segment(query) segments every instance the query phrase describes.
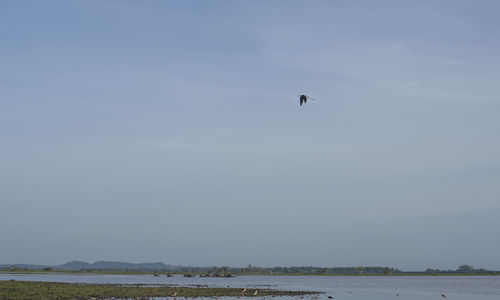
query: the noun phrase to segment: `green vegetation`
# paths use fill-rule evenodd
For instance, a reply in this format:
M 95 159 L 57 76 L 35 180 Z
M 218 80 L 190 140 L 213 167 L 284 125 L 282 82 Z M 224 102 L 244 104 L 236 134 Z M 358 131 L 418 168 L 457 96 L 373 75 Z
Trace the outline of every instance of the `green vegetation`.
M 57 299 L 63 300 L 68 299 L 83 299 L 87 300 L 92 298 L 101 299 L 119 298 L 122 299 L 139 299 L 153 297 L 172 297 L 175 292 L 177 297 L 208 297 L 231 296 L 235 297 L 243 295 L 241 288 L 220 288 L 198 287 L 149 286 L 133 285 L 91 284 L 78 284 L 47 282 L 40 282 L 18 281 L 10 280 L 12 281 L 0 281 L 0 299 L 5 300 L 13 300 L 36 299 L 40 300 Z M 282 291 L 266 289 L 258 289 L 257 296 L 300 296 L 314 294 L 318 294 L 318 292 L 297 291 Z M 244 295 L 247 296 L 253 296 L 255 289 L 248 289 Z
M 308 266 L 296 267 L 256 267 L 249 265 L 247 267 L 237 268 L 225 266 L 221 267 L 205 267 L 175 266 L 175 268 L 167 268 L 166 264 L 164 268 L 155 269 L 151 270 L 149 265 L 147 269 L 114 269 L 109 266 L 109 269 L 102 268 L 98 269 L 78 269 L 74 270 L 62 269 L 55 267 L 47 267 L 34 269 L 30 268 L 5 265 L 0 269 L 0 273 L 44 273 L 57 272 L 68 273 L 119 274 L 152 274 L 165 275 L 170 274 L 183 275 L 187 277 L 201 276 L 206 277 L 230 277 L 246 275 L 310 275 L 333 276 L 403 276 L 434 275 L 444 275 L 448 276 L 453 275 L 500 275 L 500 271 L 494 271 L 483 269 L 476 269 L 471 265 L 461 265 L 455 270 L 442 270 L 430 268 L 423 272 L 403 271 L 396 268 L 386 267 L 331 267 L 333 268 Z M 113 266 L 117 267 L 118 263 L 114 262 Z M 106 262 L 100 262 L 101 266 Z
M 387 275 L 391 275 L 393 274 L 393 270 L 389 268 L 385 268 L 384 271 L 384 273 L 382 274 Z

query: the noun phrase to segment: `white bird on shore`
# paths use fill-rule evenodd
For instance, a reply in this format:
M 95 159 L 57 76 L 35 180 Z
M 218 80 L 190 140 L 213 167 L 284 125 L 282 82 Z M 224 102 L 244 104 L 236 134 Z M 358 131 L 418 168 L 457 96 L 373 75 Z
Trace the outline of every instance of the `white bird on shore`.
M 174 295 L 173 293 L 172 297 L 176 297 L 177 293 L 178 292 L 174 292 Z
M 259 290 L 256 290 L 253 295 L 255 295 L 253 296 L 257 295 L 258 291 Z
M 242 293 L 245 293 L 247 289 L 246 286 L 242 291 Z

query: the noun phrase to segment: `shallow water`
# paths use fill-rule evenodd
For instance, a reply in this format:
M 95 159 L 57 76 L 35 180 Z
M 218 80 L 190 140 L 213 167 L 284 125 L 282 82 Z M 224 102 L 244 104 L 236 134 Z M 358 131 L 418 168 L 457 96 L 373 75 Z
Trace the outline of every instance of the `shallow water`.
M 372 300 L 393 299 L 397 300 L 442 299 L 440 293 L 445 294 L 448 299 L 467 300 L 477 299 L 482 300 L 500 299 L 500 276 L 364 276 L 239 276 L 235 278 L 202 278 L 198 277 L 188 278 L 181 276 L 169 277 L 165 276 L 155 277 L 151 275 L 134 275 L 44 274 L 0 274 L 0 280 L 8 280 L 43 281 L 77 283 L 143 284 L 154 285 L 202 286 L 265 288 L 287 290 L 304 290 L 325 292 L 324 296 L 319 294 L 319 299 L 325 299 L 329 295 L 335 299 L 358 300 Z M 279 299 L 285 299 L 290 297 L 283 297 Z

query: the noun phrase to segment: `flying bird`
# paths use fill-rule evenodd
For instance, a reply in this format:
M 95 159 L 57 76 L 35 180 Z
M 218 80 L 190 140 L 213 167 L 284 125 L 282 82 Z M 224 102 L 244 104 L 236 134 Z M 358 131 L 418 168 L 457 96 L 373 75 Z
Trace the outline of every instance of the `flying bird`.
M 440 294 L 442 298 L 447 299 L 446 295 L 442 293 Z
M 299 95 L 300 105 L 301 106 L 306 103 L 308 99 L 312 100 L 314 101 L 315 99 L 306 95 L 302 94 L 303 95 Z

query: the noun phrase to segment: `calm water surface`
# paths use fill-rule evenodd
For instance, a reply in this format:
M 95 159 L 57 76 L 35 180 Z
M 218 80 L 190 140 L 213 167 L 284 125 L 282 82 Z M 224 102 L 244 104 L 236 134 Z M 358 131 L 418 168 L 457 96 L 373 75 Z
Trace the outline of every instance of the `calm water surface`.
M 329 294 L 335 299 L 358 300 L 378 300 L 387 299 L 410 300 L 443 299 L 439 293 L 443 293 L 451 300 L 486 300 L 495 299 L 500 300 L 500 276 L 447 276 L 391 277 L 387 276 L 367 277 L 337 276 L 327 277 L 305 276 L 241 276 L 234 278 L 186 278 L 182 276 L 168 277 L 164 276 L 156 277 L 149 275 L 104 275 L 98 274 L 94 275 L 56 274 L 0 274 L 0 280 L 18 280 L 81 283 L 141 284 L 191 286 L 202 285 L 224 287 L 266 288 L 288 290 L 305 290 L 326 292 L 318 297 L 325 300 Z M 289 297 L 280 297 L 284 299 Z

